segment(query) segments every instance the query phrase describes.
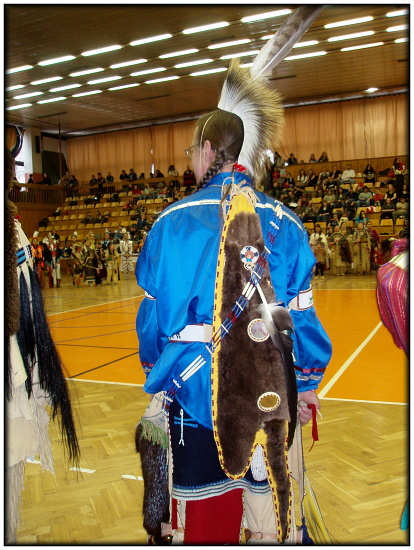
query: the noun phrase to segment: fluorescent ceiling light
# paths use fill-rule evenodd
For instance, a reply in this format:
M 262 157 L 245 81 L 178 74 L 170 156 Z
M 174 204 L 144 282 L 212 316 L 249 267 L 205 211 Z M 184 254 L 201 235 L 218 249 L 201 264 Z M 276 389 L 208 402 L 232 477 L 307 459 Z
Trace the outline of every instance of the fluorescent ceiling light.
M 80 54 L 83 56 L 90 56 L 109 52 L 121 49 L 124 47 L 120 45 L 111 45 L 111 46 L 85 51 Z
M 211 69 L 190 73 L 190 76 L 199 76 L 211 74 L 219 72 L 227 71 L 227 68 L 223 67 L 218 68 L 212 69 Z
M 109 91 L 114 91 L 128 88 L 135 87 L 140 85 L 140 83 L 130 83 L 132 84 L 128 84 L 114 87 L 108 88 Z
M 25 87 L 25 85 L 13 85 L 15 86 L 11 86 L 7 88 L 6 87 L 6 91 L 12 91 L 20 89 Z
M 16 96 L 13 97 L 13 99 L 22 99 L 30 97 L 34 97 L 36 96 L 43 95 L 43 92 L 37 91 L 39 92 L 33 92 Z
M 46 66 L 58 63 L 69 61 L 75 59 L 76 57 L 72 55 L 66 55 L 68 56 L 63 56 L 46 60 L 39 62 L 38 65 L 42 66 Z
M 31 65 L 24 65 L 22 66 L 6 70 L 6 74 L 11 74 L 22 71 L 31 69 L 34 67 Z
M 40 100 L 36 102 L 39 104 L 49 103 L 53 102 L 65 100 L 68 98 L 62 96 L 61 97 L 57 97 L 51 98 L 44 100 Z
M 156 68 L 148 69 L 140 71 L 135 72 L 130 74 L 130 76 L 139 76 L 143 75 L 148 74 L 165 71 L 167 69 L 164 67 L 158 67 Z
M 79 94 L 73 94 L 72 97 L 80 97 L 85 96 L 92 95 L 100 93 L 102 93 L 102 90 L 92 90 L 92 91 L 77 93 Z
M 152 84 L 167 81 L 178 79 L 181 77 L 177 76 L 171 76 L 169 77 L 165 77 L 163 78 L 146 81 L 145 80 L 145 84 Z
M 252 66 L 253 64 L 253 62 L 248 63 L 240 64 L 240 68 L 247 68 Z
M 320 56 L 327 54 L 327 52 L 325 51 L 315 51 L 317 52 L 312 52 L 308 53 L 295 55 L 286 57 L 285 60 L 295 60 L 304 58 L 308 58 Z
M 401 10 L 394 11 L 388 12 L 386 13 L 386 17 L 393 17 L 405 15 L 408 13 L 408 9 L 403 9 Z
M 285 15 L 290 14 L 292 10 L 290 9 L 284 9 L 280 10 L 277 10 L 258 14 L 244 17 L 240 20 L 244 23 L 248 23 L 257 21 Z
M 404 25 L 400 25 L 389 27 L 385 30 L 388 32 L 393 32 L 398 31 L 405 30 L 409 27 L 408 26 L 407 24 L 402 24 Z
M 128 44 L 131 46 L 137 46 L 139 45 L 153 42 L 167 39 L 172 37 L 172 34 L 167 33 L 165 34 L 157 35 L 150 37 L 133 41 Z
M 262 40 L 268 40 L 274 35 L 272 34 L 267 34 L 269 35 L 262 36 L 261 39 Z
M 206 64 L 214 61 L 212 60 L 214 59 L 207 58 L 209 59 L 204 59 L 191 61 L 178 64 L 173 67 L 177 68 L 181 68 L 198 65 Z
M 366 93 L 372 93 L 379 90 L 377 89 L 379 88 L 374 87 L 372 87 L 365 90 Z
M 337 41 L 351 39 L 366 36 L 370 36 L 374 34 L 374 31 L 370 30 L 368 31 L 362 31 L 360 32 L 343 35 L 336 36 L 328 38 L 328 42 L 332 42 Z
M 242 52 L 231 54 L 227 54 L 220 57 L 220 59 L 229 59 L 234 58 L 247 56 L 254 55 L 258 54 L 260 50 L 252 50 L 254 51 L 246 52 Z
M 81 87 L 81 84 L 77 83 L 73 84 L 72 84 L 54 88 L 50 89 L 49 92 L 57 92 L 70 89 Z
M 347 47 L 341 48 L 340 52 L 341 51 L 349 51 L 362 49 L 374 47 L 383 45 L 385 43 L 383 42 L 377 42 L 375 43 L 364 44 L 360 45 Z
M 87 82 L 88 85 L 93 85 L 106 82 L 122 79 L 122 77 L 118 75 L 114 75 L 114 76 L 107 77 L 99 79 L 92 80 Z
M 308 40 L 310 41 L 299 42 L 295 43 L 293 47 L 294 48 L 305 47 L 319 44 L 319 41 L 317 40 Z
M 242 44 L 249 43 L 251 42 L 251 39 L 245 38 L 246 39 L 241 39 L 213 44 L 209 46 L 208 45 L 208 49 L 213 49 L 229 47 Z
M 92 69 L 88 69 L 71 73 L 68 75 L 71 77 L 83 76 L 84 75 L 91 74 L 104 71 L 104 69 L 102 68 L 94 68 Z
M 396 43 L 401 43 L 406 42 L 408 41 L 408 37 L 404 37 L 396 39 L 393 41 Z
M 330 23 L 324 25 L 324 28 L 327 29 L 345 26 L 371 21 L 374 19 L 372 16 L 366 16 L 358 18 L 357 18 Z
M 190 34 L 207 31 L 210 30 L 221 28 L 229 26 L 229 23 L 225 21 L 221 21 L 223 22 L 220 22 L 189 28 L 182 31 L 183 34 Z
M 31 85 L 38 85 L 46 83 L 54 82 L 55 81 L 61 80 L 64 78 L 60 76 L 54 76 L 56 77 L 51 77 L 43 79 L 30 82 Z
M 165 54 L 160 55 L 159 58 L 165 59 L 166 58 L 176 57 L 179 56 L 186 55 L 199 52 L 199 50 L 195 48 L 190 49 L 172 52 Z
M 113 69 L 129 66 L 144 63 L 148 61 L 148 60 L 144 58 L 140 58 L 142 59 L 137 59 L 129 61 L 127 61 L 111 65 L 110 68 Z
M 6 109 L 9 110 L 13 110 L 26 108 L 32 106 L 32 104 L 30 103 L 26 103 L 24 104 L 16 105 L 7 107 Z

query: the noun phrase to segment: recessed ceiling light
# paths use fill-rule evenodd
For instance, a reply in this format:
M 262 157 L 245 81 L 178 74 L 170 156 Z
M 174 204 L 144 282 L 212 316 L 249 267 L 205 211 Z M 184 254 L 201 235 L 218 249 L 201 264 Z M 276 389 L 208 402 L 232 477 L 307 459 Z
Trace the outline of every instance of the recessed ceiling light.
M 114 91 L 129 88 L 133 87 L 140 86 L 140 83 L 130 83 L 132 84 L 128 84 L 114 87 L 108 88 L 109 91 Z
M 399 10 L 388 12 L 386 13 L 386 17 L 393 17 L 405 15 L 408 13 L 408 9 L 401 9 L 403 10 Z
M 24 65 L 22 66 L 6 70 L 6 74 L 11 74 L 22 71 L 31 69 L 34 67 L 31 65 Z
M 13 99 L 22 99 L 30 97 L 34 97 L 36 96 L 43 95 L 43 92 L 39 91 L 35 92 L 33 92 L 16 96 L 15 95 Z
M 165 59 L 166 58 L 176 57 L 179 56 L 186 55 L 199 52 L 199 50 L 195 48 L 190 49 L 172 52 L 160 55 L 159 58 Z
M 379 88 L 374 87 L 372 87 L 365 90 L 366 93 L 372 93 L 379 90 L 377 89 Z
M 148 69 L 140 71 L 135 72 L 130 74 L 130 76 L 139 76 L 143 75 L 148 74 L 165 71 L 167 69 L 164 67 L 158 67 L 156 68 Z
M 324 28 L 327 29 L 345 26 L 356 24 L 360 24 L 360 23 L 372 21 L 374 18 L 371 16 L 365 16 L 363 17 L 346 20 L 330 23 L 324 25 Z
M 150 37 L 133 41 L 128 44 L 131 46 L 136 46 L 157 41 L 168 39 L 172 37 L 172 34 L 166 33 L 165 34 L 157 35 Z
M 111 65 L 110 68 L 113 69 L 125 67 L 133 65 L 135 65 L 147 62 L 148 60 L 144 58 L 140 58 L 142 59 L 134 59 L 136 60 L 127 61 Z
M 73 83 L 75 84 L 67 85 L 50 89 L 49 92 L 56 92 L 71 89 L 81 87 L 81 84 L 77 83 Z
M 254 55 L 258 54 L 260 50 L 252 50 L 254 51 L 246 52 L 242 52 L 231 54 L 227 54 L 220 57 L 220 59 L 229 59 L 234 58 L 247 56 Z
M 258 14 L 244 17 L 240 20 L 244 23 L 249 23 L 261 20 L 263 20 L 275 17 L 278 17 L 289 14 L 293 11 L 290 9 L 282 9 L 280 10 L 276 10 L 268 12 Z
M 190 73 L 190 76 L 199 76 L 211 74 L 219 72 L 227 71 L 227 68 L 223 67 L 219 67 L 221 68 L 210 69 L 196 72 Z
M 68 98 L 62 96 L 61 97 L 57 97 L 51 98 L 44 100 L 40 100 L 36 102 L 39 104 L 49 103 L 53 102 L 65 100 Z
M 46 60 L 39 62 L 38 65 L 42 66 L 46 66 L 58 63 L 69 61 L 75 59 L 76 57 L 72 55 L 66 55 L 68 56 L 63 56 Z
M 328 38 L 328 42 L 332 42 L 336 41 L 345 40 L 362 37 L 365 36 L 370 36 L 374 34 L 375 34 L 373 30 L 368 30 L 370 31 L 363 31 L 355 33 L 351 33 L 349 34 L 336 36 Z
M 124 47 L 120 45 L 111 45 L 111 46 L 85 51 L 80 54 L 83 56 L 90 56 L 109 52 L 121 49 Z
M 212 60 L 214 59 L 207 58 L 209 59 L 204 59 L 191 61 L 178 64 L 173 67 L 177 68 L 183 68 L 191 66 L 206 64 L 214 61 Z
M 396 39 L 393 41 L 396 43 L 401 43 L 406 42 L 408 41 L 408 37 L 404 37 Z
M 207 31 L 210 30 L 221 28 L 229 26 L 229 23 L 225 21 L 221 21 L 223 22 L 220 22 L 189 28 L 182 31 L 183 34 L 190 34 Z
M 43 79 L 30 82 L 31 85 L 38 85 L 46 83 L 54 82 L 55 81 L 61 80 L 64 78 L 60 76 L 54 76 L 56 77 L 51 77 Z
M 32 106 L 32 104 L 30 103 L 26 103 L 24 104 L 16 105 L 7 107 L 6 110 L 13 110 L 26 108 Z
M 294 48 L 305 47 L 319 44 L 319 41 L 317 40 L 308 40 L 310 41 L 299 42 L 295 43 L 293 47 Z
M 15 86 L 11 86 L 7 88 L 6 87 L 6 91 L 12 91 L 20 89 L 25 87 L 25 85 L 13 85 Z
M 106 82 L 122 79 L 122 77 L 117 75 L 112 76 L 108 77 L 92 80 L 87 82 L 88 85 L 93 85 Z
M 92 95 L 100 93 L 102 93 L 102 90 L 92 90 L 92 91 L 77 93 L 79 94 L 73 94 L 72 97 L 80 97 L 85 96 Z
M 88 69 L 71 73 L 69 75 L 70 77 L 74 77 L 86 75 L 104 71 L 104 69 L 99 67 L 99 68 Z
M 215 44 L 211 44 L 208 48 L 209 49 L 215 49 L 229 47 L 243 44 L 252 42 L 251 41 L 251 39 L 245 38 L 244 39 L 240 39 L 231 41 L 223 42 Z
M 388 32 L 393 32 L 398 31 L 405 30 L 409 27 L 408 26 L 407 24 L 402 24 L 404 25 L 400 25 L 389 27 L 385 30 Z
M 178 79 L 181 77 L 177 76 L 171 76 L 169 77 L 165 77 L 163 78 L 146 81 L 145 80 L 145 84 L 152 84 L 167 81 Z
M 302 54 L 295 55 L 286 57 L 285 60 L 286 61 L 291 60 L 295 60 L 299 59 L 308 58 L 326 55 L 328 53 L 325 51 L 316 51 L 318 52 L 313 52 Z
M 377 43 L 372 43 L 359 45 L 341 48 L 340 52 L 341 51 L 349 51 L 362 49 L 374 47 L 383 45 L 385 43 L 383 42 L 375 42 Z

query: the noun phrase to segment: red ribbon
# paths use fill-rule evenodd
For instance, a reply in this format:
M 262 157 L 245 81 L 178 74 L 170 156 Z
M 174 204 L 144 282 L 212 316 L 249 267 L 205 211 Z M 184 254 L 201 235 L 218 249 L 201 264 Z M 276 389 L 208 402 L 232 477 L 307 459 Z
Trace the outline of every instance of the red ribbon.
M 247 169 L 243 165 L 235 163 L 233 166 L 234 170 L 234 171 L 241 172 L 246 172 Z
M 314 445 L 315 441 L 319 441 L 318 433 L 317 420 L 316 415 L 317 413 L 315 404 L 307 404 L 308 408 L 311 409 L 312 413 L 312 436 L 313 442 L 309 450 L 309 452 L 311 451 Z

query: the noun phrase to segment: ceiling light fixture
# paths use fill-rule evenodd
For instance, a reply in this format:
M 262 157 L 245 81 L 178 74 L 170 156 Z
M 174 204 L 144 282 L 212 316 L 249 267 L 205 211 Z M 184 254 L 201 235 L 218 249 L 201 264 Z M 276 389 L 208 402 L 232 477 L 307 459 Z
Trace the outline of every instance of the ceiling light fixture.
M 159 72 L 166 71 L 166 68 L 164 67 L 158 67 L 156 68 L 148 69 L 140 71 L 135 72 L 130 74 L 130 76 L 134 76 L 132 77 L 139 76 L 154 73 Z
M 31 65 L 24 65 L 22 66 L 6 70 L 6 74 L 11 74 L 22 71 L 31 69 L 34 67 Z
M 38 92 L 34 92 L 26 94 L 18 95 L 19 96 L 14 96 L 13 99 L 22 99 L 30 97 L 34 97 L 36 96 L 43 95 L 43 92 L 39 91 Z
M 211 44 L 208 48 L 209 49 L 215 49 L 228 47 L 249 43 L 251 42 L 251 39 L 247 38 L 243 38 L 245 39 L 240 39 L 231 41 L 223 42 L 215 44 Z
M 109 91 L 114 91 L 129 88 L 133 87 L 140 86 L 140 83 L 130 83 L 132 84 L 128 84 L 114 87 L 108 88 Z
M 375 34 L 373 30 L 368 30 L 370 31 L 362 31 L 360 32 L 343 35 L 336 36 L 328 38 L 328 42 L 332 42 L 336 41 L 345 40 L 362 37 L 366 36 L 370 36 L 374 34 Z
M 12 91 L 20 89 L 25 87 L 25 85 L 13 85 L 15 86 L 11 86 L 7 88 L 6 87 L 6 91 Z
M 43 79 L 30 82 L 31 85 L 38 85 L 46 83 L 54 82 L 55 81 L 61 80 L 64 78 L 60 76 L 54 76 L 56 77 L 51 77 Z
M 220 22 L 189 28 L 182 31 L 183 34 L 191 34 L 221 28 L 226 27 L 230 25 L 227 21 L 223 21 L 221 22 Z
M 69 61 L 75 59 L 76 57 L 72 55 L 66 55 L 68 56 L 63 56 L 46 60 L 39 62 L 38 65 L 42 66 L 46 66 L 58 63 Z
M 73 94 L 72 97 L 80 97 L 85 96 L 92 95 L 100 93 L 102 93 L 102 90 L 92 90 L 92 91 L 77 93 L 79 94 Z
M 139 59 L 128 61 L 123 62 L 111 65 L 110 67 L 111 69 L 115 69 L 143 63 L 147 62 L 148 60 L 144 58 L 140 58 L 142 59 Z
M 157 35 L 150 37 L 133 41 L 128 44 L 131 46 L 136 46 L 149 43 L 167 39 L 172 38 L 172 34 L 166 33 L 165 34 Z
M 145 84 L 152 84 L 166 81 L 175 80 L 180 78 L 179 76 L 173 75 L 175 76 L 171 76 L 158 79 L 148 80 L 150 81 L 145 81 Z
M 249 23 L 253 22 L 281 16 L 290 14 L 293 11 L 290 9 L 281 9 L 283 10 L 278 10 L 262 13 L 241 18 L 242 23 Z
M 51 98 L 44 100 L 40 100 L 36 102 L 39 104 L 49 103 L 53 102 L 65 100 L 68 98 L 62 96 L 61 97 L 57 97 Z
M 69 75 L 70 77 L 74 77 L 86 75 L 104 71 L 104 69 L 99 67 L 99 68 L 88 69 L 71 73 Z
M 95 79 L 87 82 L 88 85 L 93 85 L 116 80 L 122 79 L 122 77 L 118 75 L 116 75 L 112 76 L 98 79 Z
M 85 51 L 80 54 L 83 56 L 91 56 L 95 55 L 109 52 L 122 49 L 124 47 L 120 45 L 111 45 L 111 46 Z
M 401 9 L 403 10 L 399 10 L 388 12 L 386 13 L 386 17 L 395 17 L 405 15 L 409 12 L 408 11 L 407 9 Z
M 229 59 L 246 56 L 255 55 L 259 53 L 259 50 L 253 50 L 249 52 L 242 52 L 231 54 L 227 54 L 220 57 L 220 59 Z
M 373 16 L 365 16 L 363 17 L 346 20 L 339 21 L 331 23 L 325 24 L 323 28 L 327 29 L 339 27 L 362 23 L 371 21 L 374 19 Z
M 16 105 L 7 107 L 6 109 L 9 110 L 13 110 L 26 108 L 32 106 L 32 104 L 30 103 L 26 103 L 24 104 Z
M 299 42 L 295 43 L 293 47 L 293 48 L 306 47 L 319 44 L 319 41 L 317 40 L 308 40 L 310 41 Z
M 328 52 L 321 50 L 323 51 L 319 51 L 302 54 L 295 55 L 286 57 L 285 61 L 295 60 L 299 59 L 308 58 L 326 55 L 327 53 Z
M 204 59 L 186 62 L 175 65 L 174 68 L 183 68 L 191 66 L 200 65 L 209 63 L 213 62 L 213 59 L 207 58 L 209 59 Z
M 69 85 L 67 85 L 50 89 L 50 90 L 48 91 L 52 93 L 70 89 L 81 87 L 81 84 L 77 83 Z
M 190 73 L 190 76 L 199 76 L 211 74 L 219 72 L 227 71 L 227 68 L 223 67 L 218 68 L 212 69 L 211 69 Z
M 369 88 L 365 90 L 364 89 L 365 93 L 372 93 L 379 90 L 377 89 L 379 88 L 374 87 L 370 87 L 372 88 Z
M 404 37 L 396 39 L 393 41 L 396 43 L 401 43 L 406 42 L 408 41 L 408 37 Z
M 385 30 L 388 32 L 394 32 L 398 31 L 405 30 L 409 27 L 408 26 L 407 24 L 402 24 L 404 25 L 400 25 L 389 27 Z
M 163 59 L 168 58 L 175 57 L 179 56 L 186 55 L 199 52 L 199 50 L 195 48 L 190 49 L 172 52 L 160 55 L 159 58 Z
M 341 51 L 349 51 L 362 49 L 369 48 L 373 47 L 380 46 L 384 45 L 384 42 L 375 42 L 377 43 L 372 43 L 359 45 L 341 48 L 340 52 Z

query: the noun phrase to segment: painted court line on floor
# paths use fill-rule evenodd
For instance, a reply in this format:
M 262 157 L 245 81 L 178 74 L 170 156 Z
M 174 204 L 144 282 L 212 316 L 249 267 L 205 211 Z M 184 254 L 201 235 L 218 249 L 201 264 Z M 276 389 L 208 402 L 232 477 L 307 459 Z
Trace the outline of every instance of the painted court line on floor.
M 138 354 L 138 351 L 134 351 L 133 353 L 122 356 L 111 361 L 86 370 L 73 375 L 70 377 L 71 379 L 82 375 L 99 369 L 110 365 L 118 362 L 122 360 L 133 356 Z
M 128 386 L 139 387 L 143 387 L 143 384 L 131 383 L 121 382 L 105 381 L 97 380 L 93 380 L 77 378 L 65 378 L 65 380 L 77 382 L 83 382 L 101 384 L 108 384 L 115 385 Z
M 96 472 L 96 470 L 86 468 L 76 467 L 71 467 L 70 470 L 73 471 L 79 472 L 92 474 Z
M 321 399 L 324 400 L 328 400 L 346 402 L 364 403 L 369 404 L 395 405 L 403 406 L 407 406 L 408 404 L 409 403 L 397 402 L 380 401 L 366 400 L 351 399 L 343 398 L 335 398 L 323 397 L 317 396 Z
M 136 296 L 135 296 L 118 300 L 108 301 L 110 302 L 105 302 L 93 305 L 67 310 L 63 310 L 63 311 L 50 314 L 46 314 L 48 318 L 49 317 L 50 317 L 70 312 L 93 308 L 94 307 L 103 306 L 114 303 L 122 302 L 142 297 L 146 296 L 144 295 L 146 294 L 141 294 Z
M 318 395 L 319 398 L 323 398 L 352 363 L 354 360 L 366 346 L 376 333 L 382 325 L 381 320 L 365 339 L 358 347 L 348 358 L 343 364 Z

